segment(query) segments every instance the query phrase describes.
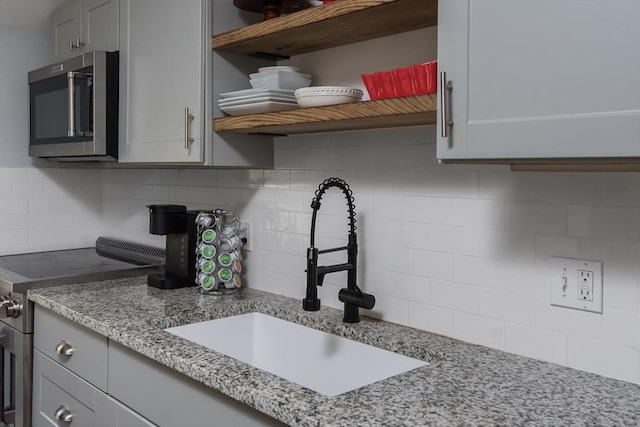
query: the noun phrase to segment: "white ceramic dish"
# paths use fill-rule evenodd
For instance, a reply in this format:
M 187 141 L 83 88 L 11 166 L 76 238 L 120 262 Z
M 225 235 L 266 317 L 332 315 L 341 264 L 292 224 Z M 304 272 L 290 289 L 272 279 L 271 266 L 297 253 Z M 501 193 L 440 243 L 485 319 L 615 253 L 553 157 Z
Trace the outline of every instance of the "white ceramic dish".
M 272 70 L 284 70 L 289 71 L 300 72 L 302 68 L 295 66 L 268 66 L 264 67 L 261 67 L 257 70 L 260 72 Z
M 232 116 L 237 116 L 263 113 L 281 111 L 295 109 L 299 108 L 298 104 L 287 102 L 263 101 L 265 102 L 258 102 L 239 105 L 225 106 L 221 106 L 220 110 Z
M 294 90 L 284 90 L 264 88 L 253 88 L 247 89 L 223 93 L 219 94 L 220 98 L 237 98 L 245 96 L 254 96 L 260 94 L 269 95 L 273 95 L 294 96 Z
M 335 396 L 402 373 L 428 365 L 424 361 L 412 358 L 270 316 L 256 312 L 165 329 L 165 331 L 231 357 L 327 396 Z
M 319 86 L 315 87 L 301 88 L 293 92 L 300 107 L 305 108 L 322 106 L 356 102 L 361 101 L 363 94 L 362 90 L 356 88 L 327 86 Z
M 283 89 L 294 90 L 299 88 L 308 87 L 311 83 L 311 79 L 299 77 L 293 74 L 289 73 L 289 75 L 275 75 L 266 77 L 254 78 L 250 79 L 250 83 L 252 87 L 257 88 L 265 87 L 271 89 Z
M 257 73 L 253 73 L 248 76 L 252 79 L 267 77 L 276 76 L 278 77 L 283 76 L 297 77 L 307 79 L 311 79 L 313 75 L 306 73 L 296 72 L 284 70 L 269 70 L 263 71 Z
M 221 100 L 220 99 L 218 103 L 219 107 L 223 107 L 235 105 L 242 105 L 260 102 L 270 101 L 296 104 L 297 103 L 296 99 L 292 97 L 266 96 L 261 95 L 256 97 L 255 96 L 245 99 L 239 99 L 229 98 Z

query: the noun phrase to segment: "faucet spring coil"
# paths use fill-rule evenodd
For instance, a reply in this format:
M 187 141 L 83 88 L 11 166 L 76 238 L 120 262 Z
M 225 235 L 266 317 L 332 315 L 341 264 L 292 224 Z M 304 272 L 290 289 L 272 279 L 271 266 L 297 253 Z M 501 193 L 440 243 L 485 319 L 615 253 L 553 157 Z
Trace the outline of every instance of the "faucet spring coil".
M 350 232 L 353 233 L 357 230 L 355 214 L 355 207 L 353 193 L 348 184 L 343 179 L 336 177 L 331 177 L 323 181 L 315 192 L 315 196 L 312 201 L 311 206 L 315 212 L 320 208 L 320 201 L 327 190 L 332 187 L 340 188 L 344 194 L 347 201 L 349 216 L 349 224 Z

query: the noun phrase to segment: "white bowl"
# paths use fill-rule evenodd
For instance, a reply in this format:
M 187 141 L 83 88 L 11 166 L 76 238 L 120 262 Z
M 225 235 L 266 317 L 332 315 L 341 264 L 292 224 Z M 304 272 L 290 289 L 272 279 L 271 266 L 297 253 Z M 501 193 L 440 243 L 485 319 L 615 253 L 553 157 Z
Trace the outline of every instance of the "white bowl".
M 250 83 L 253 88 L 285 89 L 292 90 L 307 87 L 311 84 L 311 79 L 297 76 L 289 73 L 289 75 L 276 75 L 265 77 L 251 78 Z
M 268 66 L 264 67 L 260 67 L 257 71 L 262 72 L 272 70 L 283 70 L 297 72 L 301 71 L 301 67 L 291 66 Z
M 361 101 L 363 94 L 362 90 L 355 88 L 327 86 L 317 86 L 297 89 L 294 93 L 299 106 L 303 108 L 331 105 L 355 102 Z
M 253 73 L 248 76 L 251 78 L 259 78 L 275 76 L 279 77 L 283 76 L 288 77 L 295 77 L 311 79 L 312 75 L 311 74 L 293 71 L 283 70 L 267 70 L 265 71 L 261 71 L 257 73 Z

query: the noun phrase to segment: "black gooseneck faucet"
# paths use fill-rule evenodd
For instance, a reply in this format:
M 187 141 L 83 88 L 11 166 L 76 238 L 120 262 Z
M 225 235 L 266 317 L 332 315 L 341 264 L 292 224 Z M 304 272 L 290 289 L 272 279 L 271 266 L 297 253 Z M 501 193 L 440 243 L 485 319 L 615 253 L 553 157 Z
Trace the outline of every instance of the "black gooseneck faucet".
M 316 191 L 311 206 L 313 210 L 310 237 L 310 246 L 307 251 L 307 281 L 306 296 L 303 300 L 303 309 L 307 311 L 318 311 L 320 307 L 320 300 L 317 295 L 317 286 L 322 286 L 325 274 L 341 271 L 348 271 L 347 286 L 339 291 L 339 300 L 345 304 L 343 322 L 348 323 L 356 323 L 360 321 L 359 308 L 372 309 L 375 304 L 374 296 L 361 291 L 356 284 L 357 258 L 358 248 L 355 222 L 354 199 L 348 184 L 340 178 L 332 177 L 323 181 Z M 348 246 L 322 250 L 315 247 L 315 227 L 317 213 L 321 205 L 320 201 L 325 192 L 332 187 L 336 187 L 343 191 L 347 201 L 349 220 Z M 347 250 L 348 259 L 346 263 L 327 266 L 318 266 L 318 254 Z

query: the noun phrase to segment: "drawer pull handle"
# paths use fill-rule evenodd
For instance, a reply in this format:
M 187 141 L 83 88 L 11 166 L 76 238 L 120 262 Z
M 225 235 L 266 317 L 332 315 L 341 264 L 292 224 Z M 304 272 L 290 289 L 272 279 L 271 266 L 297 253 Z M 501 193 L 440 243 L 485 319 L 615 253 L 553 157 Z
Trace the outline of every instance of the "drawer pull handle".
M 72 356 L 74 352 L 72 345 L 68 342 L 64 340 L 62 340 L 56 347 L 55 349 L 56 353 L 67 356 Z
M 62 405 L 56 410 L 55 414 L 55 418 L 58 420 L 66 422 L 70 422 L 73 420 L 73 416 L 69 409 Z

